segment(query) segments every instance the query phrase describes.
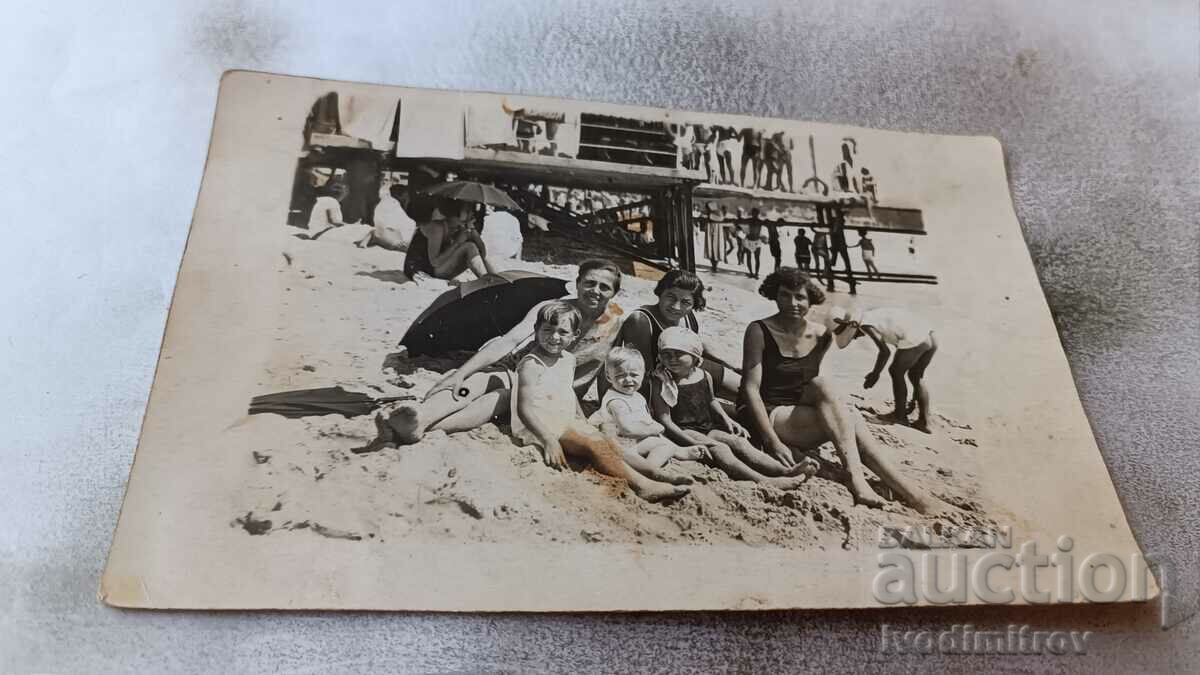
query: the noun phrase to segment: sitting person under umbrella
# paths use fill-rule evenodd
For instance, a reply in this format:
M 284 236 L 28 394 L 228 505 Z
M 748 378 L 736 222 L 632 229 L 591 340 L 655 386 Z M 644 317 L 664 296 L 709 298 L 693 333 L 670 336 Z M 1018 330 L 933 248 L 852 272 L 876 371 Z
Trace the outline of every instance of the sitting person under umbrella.
M 417 222 L 417 230 L 409 245 L 403 270 L 405 275 L 414 280 L 418 273 L 449 281 L 468 269 L 478 277 L 497 272 L 492 262 L 488 260 L 486 246 L 478 233 L 471 224 L 474 212 L 474 204 L 457 200 L 422 197 L 414 201 L 411 215 Z

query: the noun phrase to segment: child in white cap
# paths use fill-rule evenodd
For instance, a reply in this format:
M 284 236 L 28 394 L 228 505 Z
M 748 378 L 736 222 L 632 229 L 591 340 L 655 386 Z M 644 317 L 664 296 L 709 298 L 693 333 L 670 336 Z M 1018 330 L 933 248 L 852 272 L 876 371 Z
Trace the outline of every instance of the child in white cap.
M 647 459 L 655 468 L 662 468 L 670 459 L 699 460 L 707 456 L 706 445 L 694 444 L 682 447 L 663 436 L 664 427 L 651 417 L 647 401 L 640 391 L 646 370 L 642 352 L 630 347 L 615 347 L 608 353 L 605 363 L 605 375 L 611 387 L 603 396 L 600 408 L 587 420 L 617 442 L 627 456 L 631 452 Z
M 873 341 L 879 352 L 874 366 L 864 379 L 864 389 L 875 386 L 884 367 L 892 360 L 888 371 L 891 376 L 895 409 L 882 418 L 887 421 L 908 425 L 908 414 L 914 407 L 918 409 L 918 419 L 910 425 L 925 433 L 931 433 L 929 418 L 931 409 L 929 389 L 924 377 L 926 370 L 937 350 L 937 342 L 933 331 L 923 319 L 903 308 L 881 307 L 860 314 L 857 310 L 841 309 L 831 312 L 829 328 L 833 331 L 837 347 L 843 348 L 856 338 L 865 335 Z M 908 403 L 908 381 L 913 385 L 913 401 Z
M 660 365 L 654 374 L 655 381 L 652 390 L 652 412 L 664 428 L 666 437 L 680 444 L 700 444 L 707 447 L 710 462 L 737 480 L 750 480 L 784 489 L 796 488 L 817 472 L 818 464 L 809 457 L 789 469 L 751 444 L 747 430 L 730 418 L 715 396 L 711 376 L 701 367 L 703 344 L 697 334 L 683 327 L 668 327 L 660 335 L 658 346 Z

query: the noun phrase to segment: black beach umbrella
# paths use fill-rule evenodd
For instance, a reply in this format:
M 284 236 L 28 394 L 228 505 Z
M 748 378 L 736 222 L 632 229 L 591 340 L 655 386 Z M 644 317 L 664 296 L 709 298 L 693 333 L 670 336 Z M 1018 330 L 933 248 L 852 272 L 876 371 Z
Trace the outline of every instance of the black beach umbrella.
M 531 272 L 517 271 L 504 271 L 465 283 L 442 294 L 413 322 L 401 341 L 412 356 L 441 354 L 452 351 L 475 350 L 491 339 L 504 334 L 519 322 L 538 303 L 566 295 L 566 281 Z
M 462 201 L 482 204 L 513 211 L 519 211 L 523 209 L 504 191 L 493 186 L 473 181 L 454 181 L 437 185 L 424 190 L 427 195 L 444 197 Z
M 413 400 L 415 396 L 373 397 L 360 392 L 349 392 L 339 386 L 272 393 L 253 397 L 249 407 L 249 414 L 273 413 L 290 418 L 339 414 L 348 418 L 369 414 L 379 407 L 387 403 L 400 400 Z

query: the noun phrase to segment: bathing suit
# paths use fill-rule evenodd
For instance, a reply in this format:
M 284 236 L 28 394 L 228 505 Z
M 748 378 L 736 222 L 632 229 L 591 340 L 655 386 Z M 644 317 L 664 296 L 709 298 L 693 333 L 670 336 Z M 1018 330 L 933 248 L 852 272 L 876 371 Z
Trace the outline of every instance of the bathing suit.
M 415 274 L 419 272 L 436 277 L 433 265 L 428 253 L 428 239 L 418 227 L 410 241 L 409 247 L 405 254 L 403 269 L 404 275 L 410 279 L 415 278 Z M 440 253 L 445 251 L 450 244 L 450 236 L 444 236 Z
M 762 379 L 760 387 L 760 395 L 769 415 L 776 407 L 798 405 L 807 385 L 818 376 L 821 362 L 832 341 L 832 332 L 827 332 L 819 338 L 816 345 L 804 357 L 790 357 L 782 355 L 775 337 L 762 320 L 756 322 L 765 337 L 762 359 Z M 748 402 L 740 396 L 737 408 L 738 417 L 748 429 L 754 430 Z
M 523 387 L 535 387 L 534 412 L 554 438 L 560 438 L 576 417 L 577 402 L 572 384 L 575 371 L 576 359 L 568 352 L 563 352 L 553 366 L 547 366 L 537 354 L 531 353 L 523 357 L 521 361 L 532 360 L 537 362 L 541 367 L 534 382 L 523 382 L 520 377 L 513 378 L 513 385 L 510 400 L 510 419 L 512 434 L 525 445 L 541 445 L 541 441 L 525 423 L 518 413 L 519 389 Z
M 705 434 L 719 427 L 713 417 L 712 403 L 715 399 L 713 392 L 712 381 L 710 374 L 704 371 L 702 379 L 694 383 L 678 385 L 678 399 L 675 406 L 671 410 L 671 419 L 682 429 L 695 431 Z

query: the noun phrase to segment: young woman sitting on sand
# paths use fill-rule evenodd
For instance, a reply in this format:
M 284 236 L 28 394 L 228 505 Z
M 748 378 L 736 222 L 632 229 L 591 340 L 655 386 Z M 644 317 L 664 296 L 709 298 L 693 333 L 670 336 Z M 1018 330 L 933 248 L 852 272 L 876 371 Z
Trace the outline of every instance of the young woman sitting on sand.
M 450 433 L 468 431 L 490 422 L 501 421 L 509 417 L 512 382 L 517 363 L 530 350 L 537 314 L 547 302 L 534 307 L 522 321 L 505 334 L 486 343 L 458 369 L 449 372 L 429 390 L 420 405 L 402 404 L 393 406 L 377 415 L 378 438 L 360 451 L 371 451 L 390 445 L 416 443 L 428 430 L 441 430 Z M 577 396 L 582 396 L 591 386 L 602 369 L 607 352 L 615 345 L 621 325 L 622 309 L 611 301 L 620 288 L 621 272 L 611 260 L 589 259 L 580 263 L 575 297 L 563 299 L 581 313 L 579 333 L 568 349 L 576 360 L 573 387 Z
M 417 230 L 408 246 L 403 269 L 404 275 L 414 280 L 418 273 L 445 280 L 451 280 L 468 269 L 478 277 L 497 271 L 488 259 L 486 247 L 479 235 L 470 223 L 474 209 L 472 204 L 456 200 L 438 199 L 427 220 L 416 216 Z
M 618 343 L 638 350 L 642 355 L 645 363 L 652 368 L 658 364 L 658 342 L 665 328 L 680 326 L 699 334 L 699 326 L 695 311 L 702 311 L 706 306 L 703 281 L 694 274 L 681 270 L 670 270 L 657 284 L 654 291 L 659 301 L 655 304 L 643 306 L 631 312 L 623 322 Z M 705 345 L 702 366 L 716 385 L 718 393 L 732 400 L 736 397 L 740 381 L 736 372 L 725 366 L 709 345 Z M 650 378 L 646 378 L 640 390 L 643 396 L 649 399 L 650 391 Z
M 841 457 L 848 479 L 848 486 L 857 503 L 880 508 L 885 502 L 871 487 L 864 476 L 864 463 L 906 502 L 924 514 L 949 508 L 909 483 L 887 457 L 855 408 L 843 400 L 831 382 L 819 376 L 819 367 L 833 337 L 824 325 L 806 319 L 810 306 L 823 303 L 826 297 L 820 287 L 806 274 L 793 267 L 783 267 L 765 278 L 758 292 L 776 303 L 776 314 L 747 326 L 744 341 L 744 371 L 738 409 L 739 419 L 768 453 L 789 467 L 797 463 L 795 451 L 809 451 L 830 440 Z
M 603 473 L 624 479 L 638 496 L 649 501 L 677 498 L 689 493 L 686 486 L 653 479 L 629 467 L 623 459 L 620 447 L 582 419 L 574 389 L 575 357 L 565 349 L 577 340 L 582 319 L 579 309 L 566 302 L 554 301 L 538 309 L 535 321 L 533 349 L 519 360 L 513 385 L 511 421 L 513 434 L 521 442 L 541 447 L 546 465 L 558 469 L 567 468 L 566 454 L 584 460 Z M 660 478 L 670 479 L 661 473 Z

